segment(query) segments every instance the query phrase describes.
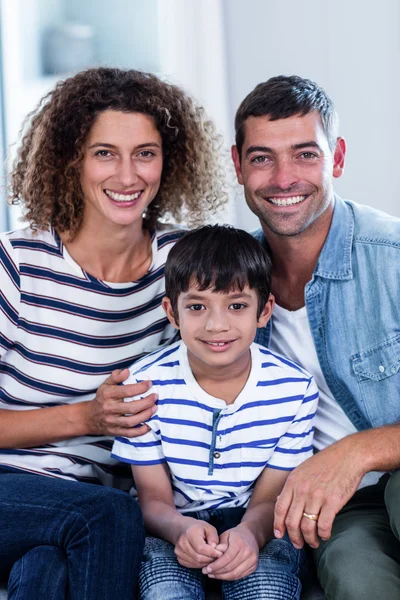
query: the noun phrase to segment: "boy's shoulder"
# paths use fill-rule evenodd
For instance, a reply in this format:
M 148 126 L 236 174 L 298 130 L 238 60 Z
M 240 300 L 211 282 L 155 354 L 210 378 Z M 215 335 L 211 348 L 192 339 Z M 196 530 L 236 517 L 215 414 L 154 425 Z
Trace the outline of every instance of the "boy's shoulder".
M 154 375 L 159 375 L 161 369 L 167 375 L 173 374 L 180 370 L 180 362 L 179 358 L 181 343 L 183 342 L 179 341 L 167 346 L 165 346 L 147 355 L 135 363 L 129 368 L 130 376 L 140 380 L 148 379 L 150 380 L 154 378 Z
M 275 370 L 279 378 L 286 378 L 290 377 L 297 378 L 301 377 L 310 380 L 312 379 L 312 375 L 305 369 L 290 359 L 282 355 L 272 351 L 266 347 L 254 342 L 252 345 L 252 351 L 257 353 L 260 358 L 259 367 L 263 372 L 264 369 Z

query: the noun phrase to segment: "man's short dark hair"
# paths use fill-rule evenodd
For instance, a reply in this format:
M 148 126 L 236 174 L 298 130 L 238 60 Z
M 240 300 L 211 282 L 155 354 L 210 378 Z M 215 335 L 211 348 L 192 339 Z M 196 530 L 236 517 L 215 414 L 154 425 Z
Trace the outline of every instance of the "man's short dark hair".
M 335 149 L 338 133 L 338 116 L 333 103 L 324 90 L 312 81 L 298 76 L 277 76 L 270 79 L 266 82 L 258 84 L 241 103 L 236 113 L 235 120 L 236 144 L 240 157 L 244 140 L 244 123 L 250 116 L 257 117 L 266 116 L 272 121 L 298 115 L 303 116 L 313 111 L 319 112 L 324 131 L 331 151 Z
M 178 241 L 169 254 L 165 267 L 166 293 L 170 300 L 176 320 L 178 320 L 177 306 L 178 296 L 188 291 L 189 287 L 194 282 L 200 291 L 211 289 L 215 292 L 229 292 L 237 289 L 241 291 L 247 286 L 256 290 L 258 298 L 257 319 L 260 315 L 270 295 L 271 283 L 271 261 L 268 253 L 255 238 L 243 230 L 226 225 L 208 225 L 190 232 Z

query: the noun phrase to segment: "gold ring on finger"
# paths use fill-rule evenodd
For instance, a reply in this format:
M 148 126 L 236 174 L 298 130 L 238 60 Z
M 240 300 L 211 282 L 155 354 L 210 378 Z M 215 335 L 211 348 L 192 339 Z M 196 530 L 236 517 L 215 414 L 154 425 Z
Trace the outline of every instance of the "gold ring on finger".
M 303 517 L 314 521 L 318 521 L 319 516 L 318 514 L 314 514 L 305 512 L 303 512 Z

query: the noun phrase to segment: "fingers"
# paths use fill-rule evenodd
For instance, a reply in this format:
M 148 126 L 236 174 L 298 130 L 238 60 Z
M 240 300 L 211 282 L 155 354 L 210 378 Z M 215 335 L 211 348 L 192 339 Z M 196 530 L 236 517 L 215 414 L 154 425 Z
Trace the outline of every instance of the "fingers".
M 219 542 L 219 538 L 217 530 L 213 526 L 209 526 L 209 527 L 205 526 L 205 539 L 206 543 L 215 549 L 219 550 L 221 553 L 221 551 L 218 547 Z
M 179 554 L 175 552 L 178 562 L 183 566 L 189 568 L 197 568 L 195 569 L 203 568 L 215 560 L 201 555 L 197 558 L 192 557 L 188 554 L 181 552 Z
M 239 539 L 231 536 L 231 539 L 227 537 L 228 543 L 226 544 L 223 538 L 218 547 L 227 546 L 227 549 L 221 557 L 202 569 L 203 574 L 207 575 L 211 578 L 223 580 L 232 580 L 241 578 L 250 574 L 256 570 L 258 562 L 258 548 L 255 550 Z
M 207 539 L 218 540 L 218 534 L 214 527 L 205 522 L 198 522 L 193 526 L 189 527 L 180 537 L 175 547 L 175 553 L 181 565 L 191 568 L 202 568 L 221 556 L 221 552 L 216 549 L 216 544 L 213 540 L 212 544 L 207 543 Z
M 239 559 L 238 564 L 232 565 L 230 570 L 223 572 L 209 573 L 209 578 L 221 580 L 235 580 L 240 579 L 247 576 L 254 572 L 257 568 L 258 561 L 249 558 L 246 560 Z
M 300 524 L 302 535 L 304 539 L 312 548 L 316 548 L 319 546 L 318 531 L 318 523 L 317 521 L 303 515 Z M 319 508 L 312 511 L 304 510 L 304 513 L 311 515 L 319 515 Z
M 286 520 L 286 526 L 289 537 L 296 549 L 301 549 L 304 545 L 304 540 L 301 526 L 303 522 L 304 501 L 294 499 L 287 513 Z M 312 530 L 307 526 L 311 525 L 315 531 L 316 528 L 314 520 L 309 523 L 305 523 L 307 532 Z M 305 521 L 309 521 L 306 518 Z
M 107 378 L 104 383 L 108 385 L 118 385 L 124 381 L 129 377 L 129 369 L 126 368 L 121 370 L 119 369 L 113 371 Z
M 231 548 L 228 547 L 227 551 L 210 565 L 203 569 L 203 574 L 208 575 L 224 574 L 235 568 L 237 562 L 239 558 L 241 563 L 244 559 L 240 557 L 239 547 Z
M 139 437 L 146 434 L 150 429 L 149 425 L 143 424 L 142 426 L 130 428 L 120 427 L 111 428 L 109 434 L 115 437 L 121 437 L 134 438 Z
M 105 399 L 113 399 L 122 400 L 128 398 L 132 399 L 138 396 L 144 395 L 151 388 L 152 384 L 150 381 L 143 381 L 143 382 L 124 385 L 117 384 L 113 384 L 105 382 L 99 389 L 101 389 L 102 395 Z M 137 402 L 140 401 L 138 398 Z
M 192 536 L 189 532 L 187 537 L 187 541 L 190 548 L 192 556 L 193 555 L 205 557 L 214 560 L 221 556 L 221 551 L 217 550 L 216 547 L 219 540 L 217 532 L 215 528 L 207 523 L 205 523 L 201 535 L 197 535 L 196 530 Z M 207 542 L 211 539 L 211 543 Z
M 333 522 L 337 513 L 341 507 L 336 508 L 326 503 L 321 509 L 318 521 L 318 534 L 321 539 L 325 540 L 329 539 L 331 535 Z
M 285 485 L 282 491 L 278 497 L 275 505 L 274 516 L 274 534 L 276 538 L 281 538 L 285 535 L 286 529 L 286 517 L 293 498 L 293 492 L 291 487 L 287 480 Z

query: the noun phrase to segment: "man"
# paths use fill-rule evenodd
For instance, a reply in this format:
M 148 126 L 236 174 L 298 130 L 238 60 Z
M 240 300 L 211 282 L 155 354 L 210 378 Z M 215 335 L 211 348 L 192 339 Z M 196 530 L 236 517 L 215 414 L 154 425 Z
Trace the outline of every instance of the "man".
M 332 102 L 321 88 L 309 80 L 280 76 L 258 85 L 240 105 L 235 118 L 236 142 L 232 154 L 239 183 L 243 185 L 248 206 L 260 219 L 262 228 L 255 234 L 261 242 L 270 246 L 273 259 L 272 289 L 277 305 L 271 323 L 257 335 L 257 341 L 295 360 L 314 375 L 320 390 L 320 399 L 315 428 L 315 454 L 292 473 L 277 501 L 275 513 L 275 536 L 282 537 L 286 529 L 294 545 L 300 548 L 306 540 L 315 550 L 319 578 L 328 597 L 341 600 L 400 599 L 400 476 L 387 473 L 400 467 L 400 323 L 399 315 L 400 265 L 400 220 L 373 209 L 334 197 L 333 180 L 343 173 L 346 149 L 344 138 L 338 137 L 338 119 Z

